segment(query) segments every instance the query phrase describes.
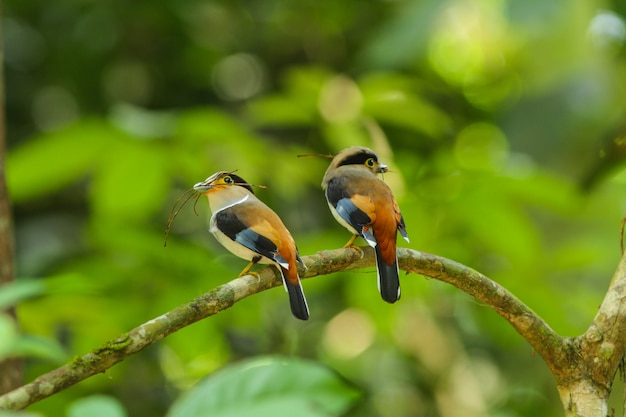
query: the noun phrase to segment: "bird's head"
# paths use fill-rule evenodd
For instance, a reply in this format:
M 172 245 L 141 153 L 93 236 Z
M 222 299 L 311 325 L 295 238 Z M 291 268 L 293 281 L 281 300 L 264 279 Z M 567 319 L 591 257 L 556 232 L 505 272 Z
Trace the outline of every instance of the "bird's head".
M 336 155 L 335 155 L 329 167 L 329 171 L 344 166 L 361 166 L 375 174 L 388 172 L 388 166 L 378 160 L 378 156 L 369 148 L 358 146 L 352 146 L 341 151 Z
M 247 183 L 243 178 L 231 172 L 221 171 L 212 175 L 205 180 L 201 182 L 196 183 L 193 187 L 194 190 L 200 193 L 205 194 L 215 191 L 223 190 L 232 187 L 239 186 L 244 188 L 254 194 L 251 184 Z

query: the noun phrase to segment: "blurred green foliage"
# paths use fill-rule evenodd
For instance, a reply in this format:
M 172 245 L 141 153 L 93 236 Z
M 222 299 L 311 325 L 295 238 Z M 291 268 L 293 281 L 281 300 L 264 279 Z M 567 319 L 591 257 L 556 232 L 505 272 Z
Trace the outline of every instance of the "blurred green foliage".
M 49 360 L 53 362 L 61 362 L 68 359 L 62 347 L 54 340 L 29 335 L 21 334 L 13 318 L 7 313 L 0 313 L 0 360 L 12 357 L 26 356 Z M 46 285 L 44 281 L 38 280 L 25 280 L 11 282 L 0 286 L 0 309 L 4 311 L 9 308 L 13 307 L 24 300 L 44 294 L 46 290 Z
M 332 153 L 354 144 L 372 147 L 392 169 L 384 178 L 400 201 L 413 249 L 436 253 L 471 266 L 503 284 L 563 335 L 581 334 L 591 322 L 619 258 L 618 230 L 626 208 L 622 151 L 612 132 L 621 132 L 626 112 L 626 5 L 617 1 L 566 2 L 469 0 L 317 1 L 75 1 L 49 2 L 8 0 L 4 4 L 3 35 L 9 151 L 7 173 L 16 222 L 18 276 L 45 283 L 45 290 L 33 298 L 18 297 L 21 332 L 40 341 L 38 353 L 27 352 L 27 380 L 55 367 L 63 355 L 77 355 L 234 277 L 246 263 L 222 249 L 206 231 L 207 202 L 186 206 L 174 222 L 166 248 L 162 247 L 168 215 L 178 196 L 217 170 L 237 170 L 247 181 L 268 186 L 257 194 L 282 216 L 304 255 L 343 245 L 349 236 L 331 217 L 319 185 L 328 160 L 295 157 L 300 154 Z M 128 415 L 161 416 L 194 383 L 231 363 L 265 354 L 310 358 L 333 369 L 367 394 L 348 416 L 496 416 L 557 415 L 562 411 L 553 381 L 541 359 L 499 316 L 459 291 L 424 277 L 404 276 L 402 300 L 393 306 L 380 301 L 373 268 L 304 281 L 313 317 L 307 323 L 291 319 L 284 292 L 275 289 L 245 300 L 225 312 L 181 331 L 110 370 L 29 408 L 50 417 L 120 405 Z

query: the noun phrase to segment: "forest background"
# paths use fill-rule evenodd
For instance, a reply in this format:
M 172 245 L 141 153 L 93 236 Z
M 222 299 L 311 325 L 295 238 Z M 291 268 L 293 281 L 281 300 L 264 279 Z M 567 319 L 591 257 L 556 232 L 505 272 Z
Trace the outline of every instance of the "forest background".
M 3 321 L 0 330 L 24 356 L 27 381 L 235 277 L 246 263 L 227 253 L 207 231 L 207 202 L 185 206 L 172 226 L 167 247 L 163 247 L 165 225 L 176 197 L 217 170 L 235 170 L 250 182 L 267 186 L 256 193 L 282 217 L 304 256 L 342 246 L 350 235 L 331 218 L 320 185 L 328 160 L 295 157 L 300 154 L 334 153 L 349 145 L 370 146 L 392 169 L 384 178 L 394 191 L 404 215 L 411 243 L 404 246 L 450 258 L 484 273 L 512 292 L 562 335 L 583 333 L 594 315 L 620 258 L 619 227 L 626 210 L 625 173 L 621 170 L 626 104 L 626 4 L 616 1 L 567 2 L 471 0 L 319 1 L 68 1 L 54 2 L 9 0 L 3 3 L 4 68 L 6 88 L 7 178 L 15 222 L 17 280 L 31 288 L 18 306 L 19 334 Z M 104 398 L 124 415 L 161 416 L 197 381 L 243 359 L 274 355 L 305 358 L 331 368 L 364 393 L 346 413 L 350 416 L 500 416 L 559 415 L 562 410 L 554 382 L 543 361 L 503 319 L 467 295 L 443 283 L 413 275 L 403 277 L 401 302 L 388 306 L 377 294 L 373 267 L 305 280 L 312 318 L 304 323 L 290 317 L 285 293 L 279 288 L 250 297 L 224 312 L 178 332 L 105 372 L 28 408 L 42 416 L 69 416 L 81 401 Z

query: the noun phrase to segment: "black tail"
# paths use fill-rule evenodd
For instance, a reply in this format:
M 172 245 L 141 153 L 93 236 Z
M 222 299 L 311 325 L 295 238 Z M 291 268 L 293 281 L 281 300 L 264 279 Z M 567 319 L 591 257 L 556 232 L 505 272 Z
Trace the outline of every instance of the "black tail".
M 308 320 L 309 316 L 309 311 L 307 303 L 300 282 L 296 285 L 292 284 L 288 280 L 284 280 L 285 284 L 289 297 L 291 310 L 293 315 L 297 318 L 301 320 Z
M 382 258 L 381 254 L 379 252 L 379 246 L 376 246 L 375 249 L 377 265 L 378 283 L 378 288 L 383 300 L 389 303 L 394 303 L 400 299 L 400 291 L 399 272 L 397 262 L 397 257 L 395 263 L 391 265 L 386 264 Z

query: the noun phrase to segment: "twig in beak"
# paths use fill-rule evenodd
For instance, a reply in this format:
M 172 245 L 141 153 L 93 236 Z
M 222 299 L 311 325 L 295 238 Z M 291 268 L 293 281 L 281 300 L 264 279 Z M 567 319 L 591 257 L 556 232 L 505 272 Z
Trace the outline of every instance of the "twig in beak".
M 166 247 L 170 228 L 174 220 L 178 214 L 189 200 L 196 194 L 196 199 L 194 203 L 194 212 L 197 216 L 196 205 L 198 200 L 201 194 L 197 193 L 194 189 L 189 189 L 182 194 L 176 201 L 170 213 L 165 231 L 165 236 L 164 247 Z M 181 204 L 179 206 L 179 201 L 183 200 Z

